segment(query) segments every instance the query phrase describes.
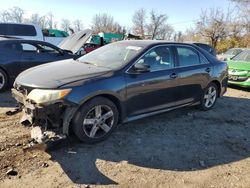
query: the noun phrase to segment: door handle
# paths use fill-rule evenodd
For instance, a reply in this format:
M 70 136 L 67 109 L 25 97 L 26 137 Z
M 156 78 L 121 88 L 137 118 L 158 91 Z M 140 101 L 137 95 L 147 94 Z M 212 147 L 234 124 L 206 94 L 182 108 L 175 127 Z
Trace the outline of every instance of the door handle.
M 205 71 L 209 73 L 210 71 L 211 73 L 211 68 L 206 68 Z
M 175 79 L 179 76 L 175 73 L 172 73 L 170 76 L 170 78 Z

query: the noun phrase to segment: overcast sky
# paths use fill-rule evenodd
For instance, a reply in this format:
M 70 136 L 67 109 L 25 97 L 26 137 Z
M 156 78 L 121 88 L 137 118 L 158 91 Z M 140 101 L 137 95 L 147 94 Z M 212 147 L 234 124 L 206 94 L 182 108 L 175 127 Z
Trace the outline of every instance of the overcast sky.
M 1 2 L 0 11 L 17 6 L 25 10 L 26 17 L 27 16 L 33 13 L 37 13 L 42 15 L 48 12 L 53 12 L 54 18 L 58 21 L 62 19 L 62 18 L 66 18 L 70 20 L 74 20 L 78 19 L 82 20 L 85 28 L 88 28 L 91 22 L 93 15 L 100 13 L 108 13 L 114 17 L 115 21 L 119 22 L 123 26 L 127 26 L 127 27 L 132 25 L 132 16 L 135 10 L 140 8 L 144 8 L 149 11 L 153 9 L 161 13 L 167 14 L 169 18 L 168 21 L 174 27 L 176 31 L 184 31 L 192 26 L 195 21 L 199 18 L 199 15 L 202 9 L 208 9 L 214 7 L 220 7 L 225 11 L 230 5 L 229 0 L 148 0 L 150 1 L 144 0 L 94 0 L 5 0 Z

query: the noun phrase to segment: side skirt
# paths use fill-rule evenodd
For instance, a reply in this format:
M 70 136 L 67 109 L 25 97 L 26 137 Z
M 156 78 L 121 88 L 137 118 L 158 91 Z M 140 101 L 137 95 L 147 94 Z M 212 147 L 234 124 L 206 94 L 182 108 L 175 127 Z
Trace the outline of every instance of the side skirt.
M 189 103 L 175 107 L 164 109 L 152 112 L 147 113 L 134 116 L 129 117 L 124 120 L 123 123 L 125 123 L 140 119 L 147 117 L 148 117 L 159 114 L 170 111 L 180 108 L 188 106 L 192 106 L 198 104 L 196 103 Z

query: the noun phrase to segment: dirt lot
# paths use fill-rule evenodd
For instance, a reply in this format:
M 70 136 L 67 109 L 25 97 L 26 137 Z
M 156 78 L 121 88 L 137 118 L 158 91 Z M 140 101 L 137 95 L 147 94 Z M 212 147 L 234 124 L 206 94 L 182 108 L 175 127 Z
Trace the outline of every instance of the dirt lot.
M 122 187 L 230 187 L 250 187 L 250 105 L 250 92 L 237 89 L 229 89 L 225 97 L 218 100 L 214 110 L 207 112 L 202 112 L 194 108 L 187 108 L 144 119 L 121 126 L 107 141 L 94 145 L 81 144 L 73 137 L 64 141 L 48 151 L 44 151 L 44 146 L 31 150 L 23 150 L 29 137 L 29 129 L 18 125 L 19 115 L 8 117 L 4 114 L 0 114 L 0 187 L 111 187 L 115 186 Z M 1 112 L 5 111 L 7 107 L 15 106 L 11 99 L 9 93 L 0 94 L 0 104 Z M 7 176 L 6 172 L 12 168 L 17 172 L 17 176 Z

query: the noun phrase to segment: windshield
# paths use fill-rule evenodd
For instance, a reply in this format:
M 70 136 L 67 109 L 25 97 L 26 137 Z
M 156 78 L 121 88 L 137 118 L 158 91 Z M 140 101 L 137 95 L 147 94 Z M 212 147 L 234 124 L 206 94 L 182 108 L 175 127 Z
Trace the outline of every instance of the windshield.
M 108 45 L 107 45 L 85 55 L 78 59 L 80 62 L 85 63 L 92 64 L 96 66 L 105 67 L 113 69 L 118 69 L 122 67 L 139 54 L 143 49 L 142 47 L 138 46 L 134 46 L 130 44 L 124 43 L 113 43 Z
M 242 52 L 233 58 L 232 60 L 239 61 L 245 61 L 250 62 L 250 50 L 246 50 Z
M 230 49 L 224 53 L 227 55 L 236 55 L 240 53 L 241 52 L 243 51 L 240 49 Z

